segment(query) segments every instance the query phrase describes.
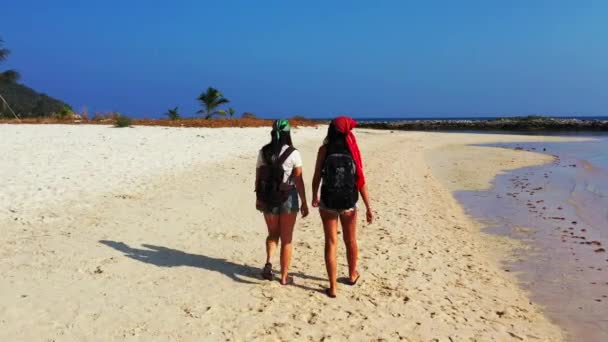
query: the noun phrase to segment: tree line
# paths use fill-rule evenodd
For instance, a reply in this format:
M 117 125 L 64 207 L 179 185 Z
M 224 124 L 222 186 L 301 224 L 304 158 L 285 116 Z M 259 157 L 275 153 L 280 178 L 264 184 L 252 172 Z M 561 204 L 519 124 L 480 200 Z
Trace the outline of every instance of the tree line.
M 9 69 L 10 70 L 0 71 L 0 117 L 8 113 L 6 106 L 8 104 L 17 113 L 25 117 L 48 116 L 55 116 L 59 118 L 64 118 L 74 116 L 74 112 L 70 106 L 63 102 L 46 95 L 38 93 L 32 89 L 21 84 L 17 83 L 21 76 L 19 72 L 15 70 Z M 210 119 L 214 117 L 234 117 L 235 111 L 232 107 L 225 109 L 220 108 L 230 102 L 219 90 L 213 87 L 209 87 L 196 98 L 203 108 L 196 113 L 201 115 L 206 119 Z M 11 52 L 10 50 L 4 47 L 4 42 L 0 36 L 0 63 L 7 60 Z M 164 115 L 171 120 L 178 120 L 182 118 L 177 106 L 167 111 Z M 247 116 L 253 116 L 252 114 L 246 113 Z
M 202 115 L 206 119 L 210 119 L 216 116 L 220 116 L 224 117 L 228 115 L 232 119 L 236 111 L 231 107 L 226 110 L 220 109 L 221 106 L 229 103 L 230 101 L 217 89 L 213 87 L 208 87 L 206 91 L 202 92 L 197 99 L 203 108 L 196 113 Z M 182 118 L 178 111 L 178 107 L 169 110 L 164 114 L 171 120 L 178 120 Z

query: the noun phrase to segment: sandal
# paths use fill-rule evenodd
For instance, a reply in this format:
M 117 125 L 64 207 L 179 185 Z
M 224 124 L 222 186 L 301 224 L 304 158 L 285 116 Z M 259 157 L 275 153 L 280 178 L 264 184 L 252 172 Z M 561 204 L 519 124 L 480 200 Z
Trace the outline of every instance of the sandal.
M 266 280 L 273 280 L 272 264 L 270 263 L 266 263 L 261 274 L 262 278 Z
M 357 282 L 360 278 L 362 276 L 358 273 L 357 272 L 357 276 L 354 281 L 350 281 L 350 280 L 346 283 L 351 286 L 357 285 L 356 284 Z

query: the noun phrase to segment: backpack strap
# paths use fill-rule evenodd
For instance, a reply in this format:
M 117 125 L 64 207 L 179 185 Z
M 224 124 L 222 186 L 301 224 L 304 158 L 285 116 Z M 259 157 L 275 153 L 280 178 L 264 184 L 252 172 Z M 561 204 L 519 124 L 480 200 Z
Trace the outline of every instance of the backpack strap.
M 281 155 L 276 162 L 276 165 L 282 165 L 291 154 L 297 149 L 293 148 L 295 147 L 289 146 Z

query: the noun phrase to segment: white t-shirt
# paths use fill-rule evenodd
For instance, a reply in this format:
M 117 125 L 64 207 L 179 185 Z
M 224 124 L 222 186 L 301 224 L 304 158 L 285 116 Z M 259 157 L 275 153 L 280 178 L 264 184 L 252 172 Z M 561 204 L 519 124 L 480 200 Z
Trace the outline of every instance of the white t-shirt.
M 283 182 L 293 184 L 293 181 L 289 181 L 294 167 L 302 167 L 303 163 L 302 162 L 301 156 L 298 150 L 294 150 L 290 155 L 285 161 L 282 166 L 284 173 L 284 177 Z M 262 151 L 263 150 L 259 150 L 256 168 L 258 168 L 266 164 L 263 158 Z M 285 143 L 281 149 L 281 156 L 288 147 Z

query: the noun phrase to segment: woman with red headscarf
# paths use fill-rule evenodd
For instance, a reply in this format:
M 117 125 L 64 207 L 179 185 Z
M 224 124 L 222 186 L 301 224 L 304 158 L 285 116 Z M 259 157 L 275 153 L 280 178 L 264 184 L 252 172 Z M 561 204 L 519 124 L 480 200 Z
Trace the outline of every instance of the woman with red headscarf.
M 325 234 L 325 260 L 330 286 L 326 291 L 327 295 L 332 298 L 336 297 L 337 283 L 336 256 L 338 219 L 342 225 L 343 237 L 346 246 L 349 269 L 349 276 L 346 284 L 355 286 L 360 276 L 357 268 L 358 248 L 356 238 L 357 208 L 357 201 L 360 193 L 366 208 L 366 218 L 368 223 L 372 223 L 373 216 L 363 170 L 362 160 L 355 136 L 352 131 L 356 124 L 354 120 L 348 117 L 341 116 L 334 119 L 329 126 L 328 133 L 323 145 L 319 148 L 313 180 L 313 207 L 319 207 Z M 321 184 L 321 196 L 319 199 L 319 188 Z

